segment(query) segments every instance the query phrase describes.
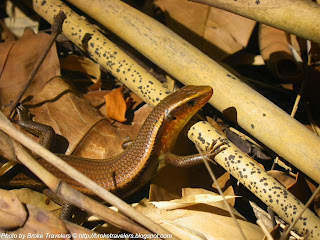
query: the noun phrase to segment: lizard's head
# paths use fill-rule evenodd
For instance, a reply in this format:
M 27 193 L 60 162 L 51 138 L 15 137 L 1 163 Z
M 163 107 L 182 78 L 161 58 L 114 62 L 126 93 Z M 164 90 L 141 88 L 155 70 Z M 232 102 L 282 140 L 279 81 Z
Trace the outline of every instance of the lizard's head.
M 176 92 L 173 93 L 163 100 L 164 104 L 164 105 L 168 107 L 164 110 L 165 117 L 166 120 L 179 122 L 180 125 L 182 121 L 185 122 L 189 121 L 191 117 L 203 107 L 208 101 L 211 97 L 213 92 L 212 88 L 209 86 L 196 86 L 190 85 L 182 88 Z
M 164 149 L 164 151 L 170 150 L 176 139 L 178 135 L 181 130 L 191 118 L 197 112 L 206 104 L 213 94 L 213 89 L 209 86 L 196 86 L 190 85 L 182 88 L 176 92 L 171 94 L 163 100 L 160 104 L 155 107 L 154 112 L 162 112 L 161 137 L 161 143 L 170 149 Z

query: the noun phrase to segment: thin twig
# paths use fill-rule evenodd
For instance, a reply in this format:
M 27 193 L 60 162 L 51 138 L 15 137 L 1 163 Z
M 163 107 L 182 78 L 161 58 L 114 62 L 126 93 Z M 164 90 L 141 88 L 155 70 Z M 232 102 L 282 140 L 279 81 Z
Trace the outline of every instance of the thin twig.
M 242 239 L 245 240 L 247 239 L 238 222 L 232 210 L 223 193 L 211 168 L 206 157 L 204 156 L 203 152 L 197 144 L 195 144 L 196 147 L 198 151 L 202 157 L 204 163 L 214 183 L 217 187 L 219 193 L 222 197 L 224 203 L 231 216 L 235 223 L 237 227 L 238 228 Z
M 172 239 L 178 240 L 178 238 L 158 224 L 154 222 L 149 218 L 134 209 L 129 205 L 125 202 L 114 195 L 107 190 L 96 183 L 92 180 L 69 165 L 64 161 L 39 144 L 22 133 L 12 126 L 9 121 L 0 111 L 0 129 L 14 139 L 30 149 L 36 154 L 40 156 L 61 171 L 67 173 L 72 178 L 104 200 L 114 206 L 118 208 L 121 212 L 148 229 L 153 232 L 159 234 L 163 234 L 167 235 L 172 236 Z M 65 189 L 61 188 L 57 189 L 55 188 L 58 184 L 51 185 L 51 188 L 53 188 L 53 191 L 62 191 Z M 43 176 L 42 180 L 46 181 L 46 176 Z M 56 181 L 54 178 L 52 182 Z M 59 184 L 63 186 L 65 184 Z
M 44 52 L 40 55 L 35 64 L 34 67 L 31 72 L 28 80 L 25 85 L 22 89 L 15 101 L 12 105 L 10 109 L 9 113 L 7 117 L 9 118 L 12 114 L 16 108 L 23 96 L 24 95 L 31 84 L 35 76 L 39 70 L 42 64 L 49 52 L 57 37 L 61 31 L 61 29 L 63 22 L 66 17 L 66 15 L 61 11 L 56 15 L 53 26 L 52 27 L 52 31 L 50 35 L 51 39 L 50 37 L 48 44 L 45 47 Z
M 287 229 L 286 231 L 281 238 L 281 240 L 288 239 L 290 232 L 298 221 L 300 220 L 300 218 L 305 211 L 311 204 L 319 192 L 320 190 L 320 185 L 319 185 L 307 202 L 302 210 L 296 216 L 294 220 Z
M 259 218 L 256 222 L 262 230 L 267 238 L 267 240 L 274 240 L 274 238 L 273 238 L 263 222 L 263 220 L 262 222 Z
M 147 230 L 121 214 L 112 210 L 105 206 L 93 200 L 87 196 L 75 190 L 67 184 L 63 182 L 45 169 L 20 145 L 14 142 L 14 146 L 15 152 L 19 160 L 51 189 L 51 190 L 56 192 L 58 196 L 69 203 L 94 215 L 98 216 L 102 219 L 109 223 L 127 231 L 134 233 L 151 234 Z
M 290 115 L 293 117 L 294 117 L 298 109 L 298 106 L 300 102 L 300 100 L 304 92 L 305 87 L 306 83 L 306 78 L 305 78 L 302 83 L 300 87 L 298 95 L 296 97 L 294 105 Z

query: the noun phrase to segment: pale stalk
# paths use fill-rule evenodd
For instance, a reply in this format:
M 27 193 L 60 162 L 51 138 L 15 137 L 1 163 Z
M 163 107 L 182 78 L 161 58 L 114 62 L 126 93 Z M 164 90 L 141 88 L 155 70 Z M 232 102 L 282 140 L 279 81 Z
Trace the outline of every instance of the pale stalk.
M 300 123 L 291 117 L 285 112 L 255 91 L 238 78 L 163 25 L 148 16 L 118 0 L 68 0 L 73 4 L 119 36 L 156 64 L 180 81 L 186 85 L 211 85 L 215 91 L 209 102 L 227 117 L 236 122 L 244 129 L 257 139 L 316 181 L 320 184 L 320 139 Z M 34 0 L 35 10 L 45 17 L 46 11 L 50 11 L 50 1 L 43 2 L 39 0 Z M 97 49 L 98 53 L 91 56 L 99 62 L 104 60 L 95 56 L 104 53 Z M 72 33 L 78 35 L 79 28 Z M 148 99 L 148 95 L 143 99 Z
M 217 141 L 217 143 L 226 142 L 228 147 L 224 150 L 216 155 L 214 159 L 215 161 L 229 172 L 240 182 L 259 198 L 283 219 L 288 223 L 292 223 L 299 214 L 301 212 L 305 210 L 301 217 L 294 227 L 294 228 L 299 234 L 304 235 L 311 233 L 308 239 L 320 239 L 320 220 L 310 209 L 304 209 L 304 204 L 302 203 L 282 185 L 272 177 L 268 175 L 266 171 L 258 165 L 255 161 L 245 154 L 214 128 L 207 122 L 202 121 L 193 125 L 188 133 L 188 136 L 193 142 L 201 147 L 204 151 L 212 142 Z
M 320 17 L 319 19 L 320 11 L 320 6 L 312 1 L 308 0 L 283 0 L 279 1 L 275 0 L 261 1 L 263 0 L 249 1 L 236 1 L 214 0 L 192 0 L 192 1 L 205 4 L 235 13 L 242 16 L 246 17 L 282 30 L 315 42 L 320 43 Z

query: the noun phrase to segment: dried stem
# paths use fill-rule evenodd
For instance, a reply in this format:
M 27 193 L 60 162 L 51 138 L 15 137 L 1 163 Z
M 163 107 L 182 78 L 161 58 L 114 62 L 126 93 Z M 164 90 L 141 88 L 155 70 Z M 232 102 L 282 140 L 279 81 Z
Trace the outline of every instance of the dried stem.
M 253 160 L 239 149 L 226 138 L 206 122 L 199 122 L 194 125 L 188 133 L 188 137 L 195 143 L 200 145 L 201 149 L 205 149 L 211 141 L 224 142 L 228 144 L 228 148 L 215 156 L 214 160 L 236 178 L 240 182 L 272 209 L 284 220 L 289 223 L 293 222 L 293 219 L 304 209 L 304 205 L 296 198 L 282 185 L 276 180 L 267 174 L 268 173 Z M 311 210 L 306 209 L 302 216 L 293 228 L 302 235 L 310 233 L 309 239 L 318 239 L 320 235 L 320 231 L 318 227 L 320 224 L 320 220 Z M 199 134 L 198 133 L 201 128 L 201 138 L 198 139 Z
M 0 111 L 0 129 L 14 139 L 30 149 L 35 153 L 62 171 L 66 173 L 71 177 L 90 190 L 105 201 L 118 208 L 122 212 L 154 233 L 163 234 L 171 234 L 173 239 L 179 239 L 159 225 L 155 223 L 150 219 L 134 209 L 129 205 L 84 175 L 72 167 L 55 155 L 16 129 L 12 125 Z M 59 179 L 55 178 L 52 174 L 48 174 L 39 163 L 32 161 L 25 161 L 24 163 L 29 169 L 33 169 L 34 173 L 53 191 L 59 195 L 68 196 L 68 194 L 65 195 L 64 192 L 67 192 L 65 184 L 61 184 Z M 20 159 L 24 150 L 21 146 L 15 144 L 18 159 Z M 96 214 L 102 217 L 99 212 Z M 34 166 L 38 169 L 36 171 Z M 86 201 L 90 201 L 88 198 Z M 82 204 L 86 204 L 81 201 Z
M 66 17 L 66 15 L 62 12 L 58 12 L 60 13 L 56 15 L 53 26 L 49 41 L 44 50 L 37 60 L 31 72 L 28 80 L 25 85 L 20 92 L 14 103 L 12 105 L 10 109 L 8 117 L 10 117 L 16 108 L 20 101 L 23 96 L 24 95 L 31 84 L 35 76 L 39 70 L 43 62 L 48 54 L 58 35 L 61 31 L 61 29 L 63 22 Z
M 225 205 L 227 209 L 235 223 L 240 233 L 242 239 L 245 240 L 247 239 L 245 235 L 232 210 L 229 203 L 227 201 L 222 191 L 214 174 L 208 162 L 209 158 L 208 160 L 204 155 L 203 152 L 200 147 L 197 144 L 195 145 L 198 151 L 201 155 L 204 163 L 214 183 L 217 187 L 219 193 L 222 198 Z

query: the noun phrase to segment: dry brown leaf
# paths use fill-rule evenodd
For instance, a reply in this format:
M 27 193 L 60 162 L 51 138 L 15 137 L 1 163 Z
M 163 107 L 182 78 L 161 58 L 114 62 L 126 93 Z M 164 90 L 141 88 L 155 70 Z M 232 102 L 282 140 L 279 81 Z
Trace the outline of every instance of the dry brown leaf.
M 26 28 L 31 28 L 36 33 L 39 29 L 40 17 L 27 6 L 24 1 L 19 2 L 19 3 L 14 1 L 8 0 L 9 1 L 4 1 L 2 2 L 6 2 L 6 13 L 8 17 L 4 18 L 4 21 L 6 25 L 15 36 L 20 37 L 22 36 Z
M 55 213 L 56 216 L 60 216 L 59 215 L 61 211 L 61 206 L 55 203 L 48 198 L 48 197 L 41 193 L 32 190 L 27 188 L 21 188 L 23 189 L 18 189 L 10 190 L 10 192 L 14 193 L 22 203 L 23 203 L 35 206 L 46 210 Z
M 125 116 L 127 109 L 128 104 L 124 98 L 123 94 L 124 88 L 125 87 L 120 87 L 109 93 L 110 94 L 105 95 L 106 107 L 106 112 L 108 117 L 115 120 L 120 122 L 124 122 L 127 120 Z
M 212 187 L 212 180 L 206 168 L 203 164 L 190 168 L 184 168 L 176 167 L 168 164 L 165 166 L 161 166 L 156 175 L 152 180 L 149 196 L 150 201 L 165 201 L 172 200 L 178 198 L 182 196 L 182 189 L 190 187 L 195 188 L 201 188 L 210 190 L 214 190 Z M 193 154 L 197 151 L 193 149 L 194 145 L 189 145 L 190 141 L 184 143 L 184 136 L 180 136 L 179 142 L 180 143 L 176 145 L 180 145 L 184 148 L 185 152 L 177 154 L 183 156 Z M 211 164 L 212 169 L 217 179 L 224 174 L 225 174 L 225 170 L 221 167 L 217 165 Z M 232 187 L 230 190 L 228 183 L 223 190 L 228 190 L 228 194 L 232 195 Z M 175 146 L 175 150 L 180 147 L 179 146 Z
M 146 105 L 134 113 L 134 117 L 131 125 L 123 124 L 117 122 L 111 125 L 109 120 L 105 119 L 100 112 L 79 94 L 77 94 L 62 78 L 54 78 L 45 85 L 38 94 L 33 97 L 30 101 L 25 101 L 24 105 L 34 117 L 33 120 L 53 127 L 58 136 L 56 140 L 56 152 L 71 154 L 84 157 L 96 159 L 108 158 L 117 154 L 123 151 L 122 144 L 129 139 L 134 140 L 151 108 Z
M 111 238 L 104 237 L 103 233 L 99 235 L 98 234 L 100 233 L 96 233 L 91 231 L 84 227 L 74 224 L 70 222 L 65 222 L 70 233 L 71 235 L 72 233 L 72 240 L 83 240 L 84 238 L 91 237 L 95 239 L 96 240 L 109 239 Z
M 288 34 L 285 32 L 280 30 L 264 24 L 260 24 L 259 39 L 260 52 L 262 57 L 272 73 L 278 78 L 284 81 L 289 82 L 295 82 L 300 81 L 303 73 L 302 70 L 302 63 L 297 61 L 293 55 L 290 47 L 290 43 L 288 39 Z
M 31 205 L 27 205 L 27 210 L 29 214 L 27 220 L 23 226 L 23 227 L 11 232 L 8 232 L 8 234 L 13 234 L 22 235 L 29 239 L 60 239 L 62 240 L 67 239 L 71 239 L 71 237 L 66 237 L 69 232 L 68 231 L 63 221 L 51 213 L 39 208 L 35 207 Z M 51 236 L 48 234 L 52 234 Z
M 164 210 L 171 210 L 188 207 L 197 204 L 203 203 L 203 204 L 221 201 L 223 201 L 223 197 L 219 195 L 211 194 L 199 194 L 187 198 L 171 200 L 172 201 L 167 201 L 149 202 L 154 205 L 159 209 Z M 224 195 L 225 199 L 228 200 L 236 198 L 237 196 Z
M 298 173 L 296 177 L 296 181 L 293 185 L 288 188 L 288 190 L 296 196 L 299 200 L 305 204 L 309 199 L 311 197 L 312 193 L 309 187 L 306 179 L 304 174 Z
M 222 190 L 228 188 L 230 185 L 229 180 L 230 182 L 230 173 L 228 172 L 226 172 L 218 178 L 217 181 L 218 184 L 221 189 Z M 219 187 L 214 183 L 213 182 L 212 186 L 215 190 L 216 189 Z
M 104 96 L 110 93 L 110 90 L 93 90 L 87 92 L 83 95 L 85 99 L 89 101 L 95 108 L 99 109 L 100 113 L 106 116 L 105 105 L 105 100 Z
M 155 4 L 160 7 L 165 14 L 168 27 L 177 33 L 188 41 L 211 57 L 217 60 L 220 60 L 246 47 L 255 24 L 255 22 L 251 20 L 232 13 L 205 5 L 193 2 L 180 0 L 156 0 Z
M 190 181 L 192 173 L 190 168 L 181 168 L 168 165 L 158 171 L 156 175 L 152 180 L 150 187 L 149 196 L 150 201 L 166 201 L 176 199 L 181 197 L 183 187 L 190 187 Z
M 268 174 L 275 178 L 277 180 L 284 186 L 288 189 L 291 186 L 296 182 L 295 178 L 289 174 L 285 172 L 276 170 L 270 170 L 272 171 L 268 171 Z
M 24 104 L 35 118 L 33 120 L 53 127 L 55 131 L 59 135 L 56 141 L 56 151 L 68 154 L 72 154 L 79 156 L 91 158 L 105 158 L 116 154 L 122 151 L 121 144 L 126 139 L 124 134 L 121 134 L 118 129 L 112 126 L 109 121 L 102 116 L 99 111 L 95 108 L 79 94 L 77 94 L 62 78 L 54 78 L 45 85 L 38 94 Z
M 63 239 L 61 240 L 70 239 L 77 239 L 89 238 L 91 237 L 95 239 L 110 239 L 101 237 L 96 233 L 80 226 L 63 220 L 44 209 L 31 205 L 23 206 L 15 193 L 19 193 L 20 197 L 25 198 L 29 202 L 37 203 L 37 199 L 35 202 L 32 198 L 34 196 L 38 199 L 41 194 L 33 192 L 30 190 L 25 189 L 8 191 L 0 189 L 0 234 L 2 238 L 9 239 Z M 49 207 L 45 206 L 43 207 L 47 208 Z
M 249 201 L 249 203 L 252 208 L 252 210 L 255 216 L 260 222 L 261 223 L 268 229 L 272 229 L 273 227 L 273 220 L 268 212 L 264 209 L 260 207 L 254 202 L 253 201 Z
M 8 229 L 15 228 L 19 227 L 23 225 L 27 217 L 27 213 L 18 198 L 14 193 L 1 189 L 0 190 L 0 229 Z
M 305 178 L 302 174 L 298 173 L 295 178 L 287 173 L 282 171 L 273 170 L 267 172 L 276 179 L 283 185 L 296 197 L 301 201 L 305 204 L 311 196 L 311 191 Z
M 0 80 L 0 105 L 6 107 L 1 110 L 5 113 L 7 112 L 9 103 L 15 99 L 27 81 L 35 63 L 44 50 L 48 43 L 49 35 L 42 33 L 35 35 L 31 29 L 26 29 L 24 34 L 18 41 L 0 44 L 1 48 L 0 49 L 0 73 L 1 71 Z M 60 75 L 60 68 L 55 45 L 53 45 L 46 58 L 40 68 L 24 97 L 36 94 L 44 86 L 47 81 L 56 76 Z
M 274 240 L 278 240 L 281 239 L 281 231 L 282 231 L 280 226 L 278 223 L 270 232 L 272 237 L 273 237 Z M 264 237 L 264 240 L 270 240 L 266 237 Z
M 229 172 L 226 172 L 218 178 L 217 181 L 218 184 L 225 196 L 226 195 L 235 196 L 233 187 L 230 180 L 230 176 L 231 176 Z M 231 198 L 226 201 L 232 206 L 236 205 L 235 204 L 235 198 Z M 212 187 L 217 190 L 214 192 L 218 192 L 218 191 L 217 187 L 213 182 Z
M 2 80 L 2 76 L 4 69 L 3 69 L 7 61 L 9 53 L 16 42 L 14 41 L 8 41 L 0 44 L 0 76 Z
M 238 239 L 239 235 L 239 231 L 236 227 L 234 221 L 229 214 L 225 207 L 224 203 L 220 202 L 202 204 L 198 204 L 181 209 L 169 210 L 160 210 L 146 200 L 144 200 L 135 208 L 166 228 L 174 234 L 182 239 L 204 239 L 204 237 L 209 240 L 214 239 Z M 258 226 L 248 222 L 243 219 L 235 209 L 234 211 L 239 223 L 247 238 L 248 239 L 262 239 L 264 235 Z M 188 189 L 184 195 L 185 199 L 193 195 L 204 194 L 213 194 L 215 193 L 200 189 Z
M 3 21 L 4 20 L 0 20 L 0 41 L 5 42 L 9 41 L 13 41 L 16 40 L 16 39 L 14 35 L 7 27 Z
M 101 71 L 99 65 L 91 60 L 91 59 L 74 55 L 70 55 L 69 57 L 63 58 L 60 59 L 61 69 L 70 71 L 74 71 L 83 73 L 95 84 L 91 86 L 90 85 L 90 90 L 94 90 L 101 87 Z

